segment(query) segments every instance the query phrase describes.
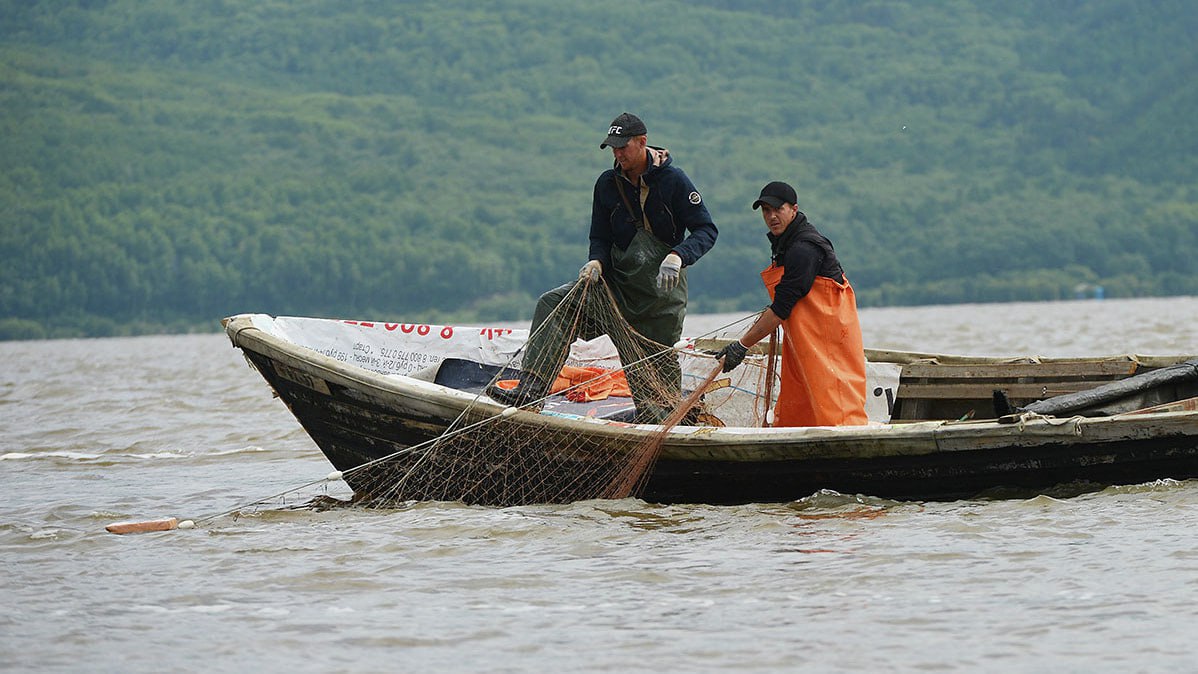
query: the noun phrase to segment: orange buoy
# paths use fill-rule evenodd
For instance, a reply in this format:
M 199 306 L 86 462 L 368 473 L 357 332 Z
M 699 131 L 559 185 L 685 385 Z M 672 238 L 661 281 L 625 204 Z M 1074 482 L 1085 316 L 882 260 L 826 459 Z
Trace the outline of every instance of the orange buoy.
M 120 534 L 141 533 L 145 532 L 173 530 L 179 527 L 177 518 L 170 518 L 168 519 L 156 520 L 137 522 L 117 522 L 106 526 L 106 530 L 111 533 Z

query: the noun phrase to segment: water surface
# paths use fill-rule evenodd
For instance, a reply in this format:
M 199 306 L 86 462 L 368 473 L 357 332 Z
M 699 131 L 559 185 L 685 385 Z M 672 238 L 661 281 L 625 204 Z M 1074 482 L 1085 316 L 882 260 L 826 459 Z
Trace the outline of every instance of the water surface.
M 655 505 L 633 500 L 498 509 L 434 503 L 387 511 L 286 509 L 281 501 L 244 517 L 219 516 L 193 530 L 115 537 L 102 529 L 114 520 L 213 516 L 323 477 L 331 468 L 270 389 L 221 335 L 0 343 L 0 471 L 6 490 L 0 506 L 0 589 L 0 667 L 8 671 L 421 671 L 492 672 L 561 671 L 1187 671 L 1193 668 L 1198 617 L 1198 483 L 1170 481 L 1120 486 L 1071 498 L 900 503 L 858 495 L 815 494 L 793 502 L 732 507 Z M 868 347 L 967 354 L 1059 356 L 1198 353 L 1198 297 L 863 310 L 862 321 Z M 740 318 L 724 315 L 689 318 L 686 334 L 699 335 Z

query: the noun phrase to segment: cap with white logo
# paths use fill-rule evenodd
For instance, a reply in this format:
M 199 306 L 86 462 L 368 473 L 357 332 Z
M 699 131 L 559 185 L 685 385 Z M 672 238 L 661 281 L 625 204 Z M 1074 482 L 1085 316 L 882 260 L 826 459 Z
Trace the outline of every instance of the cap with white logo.
M 614 119 L 611 123 L 606 140 L 599 146 L 602 150 L 609 146 L 619 148 L 624 147 L 632 137 L 648 134 L 646 128 L 641 119 L 631 113 L 625 112 Z

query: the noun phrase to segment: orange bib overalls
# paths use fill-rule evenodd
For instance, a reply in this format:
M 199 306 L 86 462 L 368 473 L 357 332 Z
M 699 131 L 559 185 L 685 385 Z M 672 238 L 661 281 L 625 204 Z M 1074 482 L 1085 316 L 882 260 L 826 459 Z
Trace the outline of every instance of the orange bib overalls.
M 777 427 L 859 425 L 869 423 L 865 412 L 866 382 L 863 342 L 856 310 L 855 295 L 846 275 L 843 286 L 829 277 L 817 276 L 809 293 L 797 303 L 783 324 L 781 384 L 773 425 Z M 772 264 L 760 274 L 772 301 L 784 271 L 783 267 Z

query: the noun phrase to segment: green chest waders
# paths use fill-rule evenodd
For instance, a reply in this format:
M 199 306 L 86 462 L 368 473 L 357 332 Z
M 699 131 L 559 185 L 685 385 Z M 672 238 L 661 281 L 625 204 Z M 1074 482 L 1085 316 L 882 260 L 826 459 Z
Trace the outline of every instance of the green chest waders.
M 646 355 L 660 352 L 676 343 L 681 335 L 687 300 L 686 269 L 681 269 L 678 284 L 668 291 L 658 289 L 656 281 L 661 262 L 672 249 L 646 231 L 638 231 L 626 250 L 612 247 L 612 269 L 605 270 L 605 278 L 621 314 L 630 327 L 643 337 L 654 341 L 655 345 L 636 344 L 625 327 L 618 325 L 616 316 L 603 316 L 603 323 L 577 333 L 558 323 L 566 317 L 550 318 L 562 312 L 554 312 L 576 284 L 569 283 L 544 293 L 538 302 L 533 317 L 530 340 L 526 346 L 522 369 L 532 374 L 547 387 L 556 377 L 568 358 L 568 342 L 572 338 L 593 339 L 601 334 L 608 334 L 627 368 L 626 375 L 638 411 L 637 420 L 654 424 L 665 418 L 681 397 L 681 370 L 676 356 L 670 351 L 649 360 L 640 360 Z
M 672 347 L 681 337 L 687 302 L 686 268 L 682 269 L 676 286 L 670 290 L 658 289 L 657 278 L 661 262 L 671 251 L 671 247 L 643 229 L 639 229 L 625 251 L 613 246 L 611 253 L 612 262 L 611 287 L 622 316 L 632 328 L 642 335 L 660 344 L 658 351 Z M 676 354 L 669 352 L 651 359 L 640 366 L 625 370 L 638 412 L 638 422 L 658 423 L 671 412 L 681 397 L 681 371 Z M 631 363 L 630 349 L 612 337 L 626 367 Z M 613 337 L 618 331 L 608 331 Z
M 637 332 L 665 346 L 672 346 L 680 339 L 687 306 L 687 287 L 686 268 L 682 269 L 675 287 L 668 291 L 657 288 L 657 278 L 661 262 L 671 252 L 671 247 L 642 229 L 638 230 L 626 250 L 621 251 L 617 246 L 612 246 L 611 255 L 613 269 L 610 277 L 612 290 L 623 317 Z

